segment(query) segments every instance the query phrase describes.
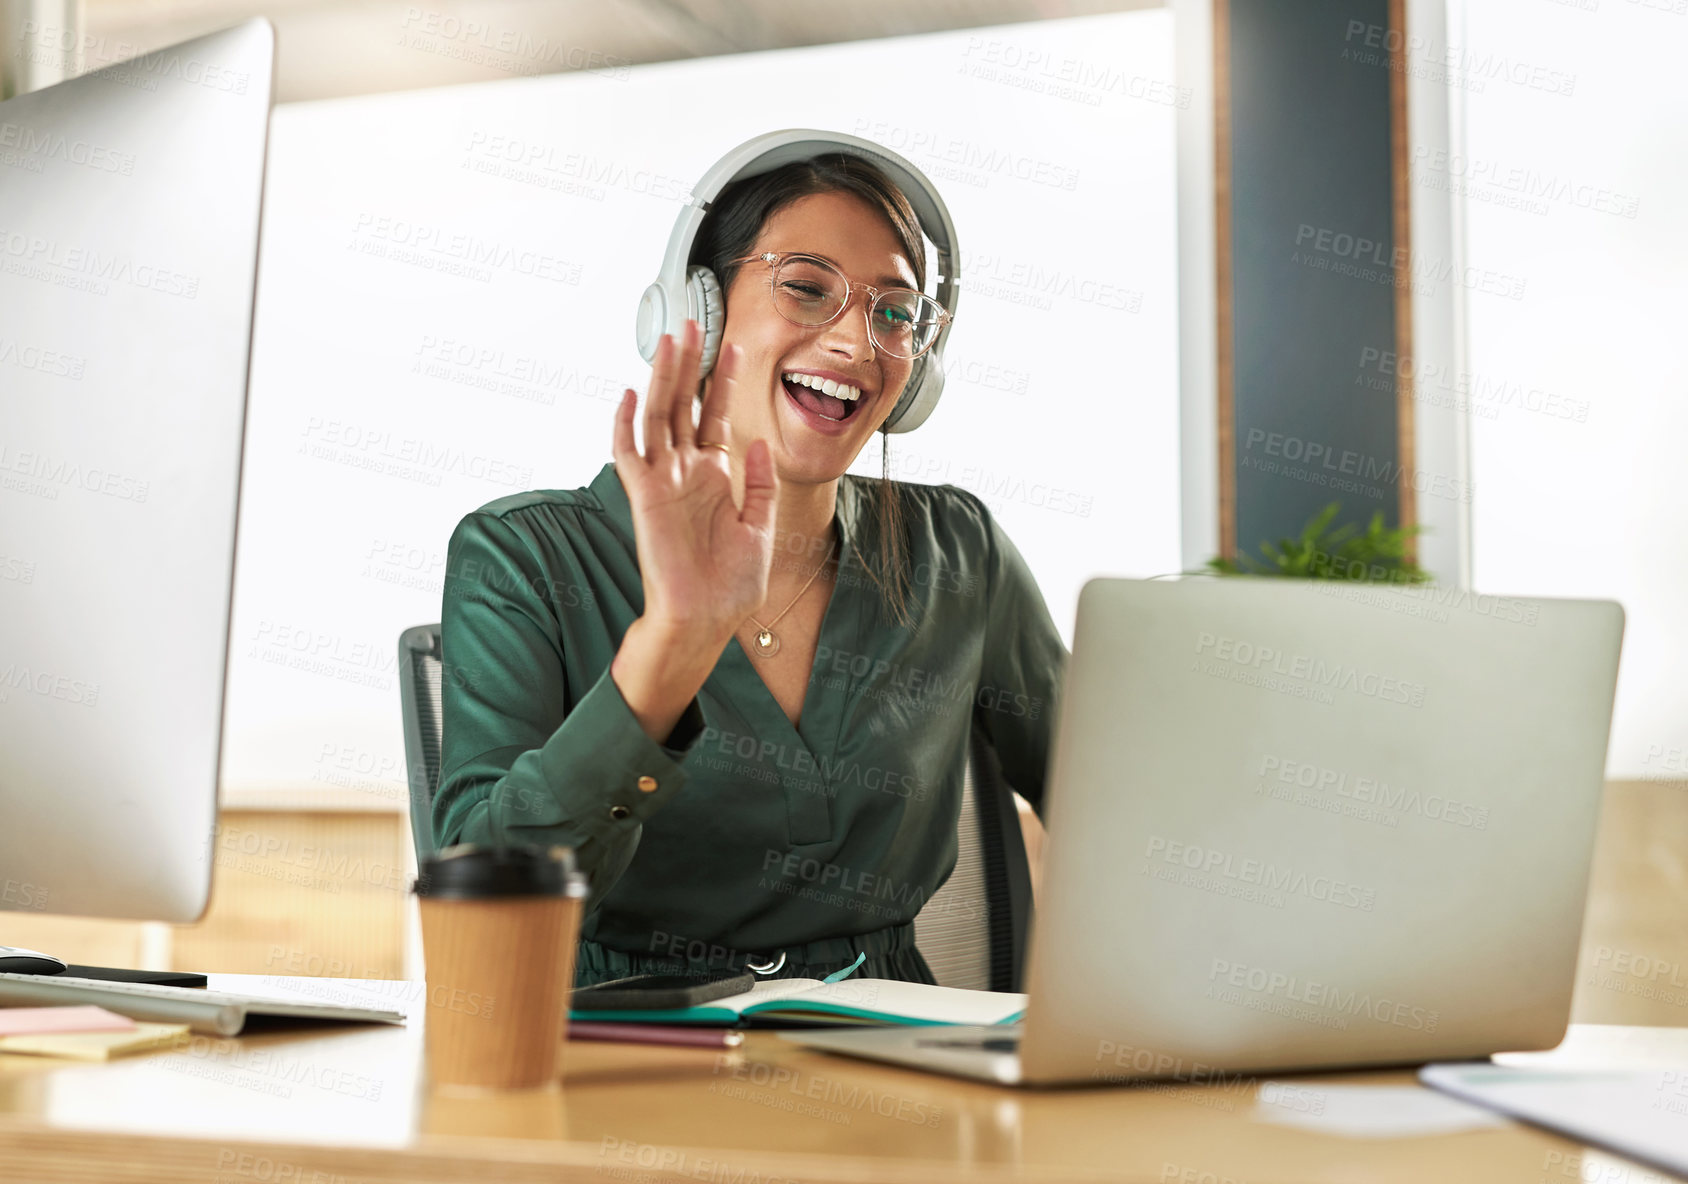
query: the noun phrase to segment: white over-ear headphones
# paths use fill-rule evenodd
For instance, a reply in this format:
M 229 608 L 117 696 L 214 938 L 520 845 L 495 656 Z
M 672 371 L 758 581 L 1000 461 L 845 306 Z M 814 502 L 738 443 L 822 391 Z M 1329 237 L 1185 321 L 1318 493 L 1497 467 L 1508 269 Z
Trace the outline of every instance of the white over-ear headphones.
M 946 206 L 936 189 L 920 170 L 902 157 L 869 140 L 850 135 L 810 129 L 789 129 L 760 135 L 731 150 L 706 172 L 674 225 L 658 278 L 643 292 L 638 313 L 636 342 L 644 359 L 652 361 L 662 334 L 682 335 L 686 319 L 696 319 L 703 332 L 702 374 L 708 374 L 719 353 L 725 316 L 717 277 L 706 267 L 687 264 L 704 215 L 725 187 L 736 179 L 763 174 L 786 164 L 828 153 L 842 153 L 864 157 L 884 170 L 907 198 L 936 253 L 938 277 L 935 298 L 954 316 L 958 299 L 956 234 Z M 916 360 L 902 395 L 880 429 L 888 433 L 911 431 L 925 421 L 941 397 L 944 378 L 942 354 L 953 321 L 945 323 L 932 347 Z

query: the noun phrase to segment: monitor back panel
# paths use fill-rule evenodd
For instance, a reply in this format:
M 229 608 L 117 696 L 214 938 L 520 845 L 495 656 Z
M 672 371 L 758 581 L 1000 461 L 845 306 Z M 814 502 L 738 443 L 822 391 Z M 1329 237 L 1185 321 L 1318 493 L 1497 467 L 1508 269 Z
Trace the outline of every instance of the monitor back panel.
M 260 211 L 274 54 L 274 29 L 261 19 L 0 103 L 0 524 L 0 908 L 191 921 L 204 909 L 216 795 Z

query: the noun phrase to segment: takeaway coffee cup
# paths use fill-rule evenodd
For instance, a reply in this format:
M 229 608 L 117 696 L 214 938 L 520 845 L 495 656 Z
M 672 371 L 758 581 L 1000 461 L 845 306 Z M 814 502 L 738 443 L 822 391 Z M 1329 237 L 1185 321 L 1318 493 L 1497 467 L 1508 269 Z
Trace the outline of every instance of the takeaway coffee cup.
M 419 900 L 426 967 L 426 1050 L 430 1085 L 514 1089 L 550 1086 L 560 1077 L 576 947 L 587 884 L 568 847 L 496 847 L 465 844 L 443 849 L 421 865 L 415 887 Z

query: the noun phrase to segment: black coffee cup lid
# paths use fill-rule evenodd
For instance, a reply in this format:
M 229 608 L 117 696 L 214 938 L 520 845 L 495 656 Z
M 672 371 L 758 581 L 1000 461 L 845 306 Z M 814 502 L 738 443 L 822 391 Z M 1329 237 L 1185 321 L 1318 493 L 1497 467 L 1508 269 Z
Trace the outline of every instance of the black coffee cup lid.
M 578 871 L 572 849 L 562 846 L 523 845 L 504 847 L 467 843 L 441 849 L 422 863 L 413 889 L 418 896 L 434 899 L 474 899 L 545 896 L 586 897 L 587 879 Z

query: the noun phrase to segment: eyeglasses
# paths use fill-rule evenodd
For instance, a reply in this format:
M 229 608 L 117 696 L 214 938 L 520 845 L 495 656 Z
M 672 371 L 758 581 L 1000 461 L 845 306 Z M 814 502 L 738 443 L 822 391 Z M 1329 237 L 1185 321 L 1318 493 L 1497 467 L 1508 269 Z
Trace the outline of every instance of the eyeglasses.
M 762 259 L 770 265 L 770 286 L 776 308 L 789 322 L 814 328 L 834 321 L 848 306 L 854 287 L 870 294 L 866 320 L 874 345 L 895 357 L 913 359 L 933 346 L 941 330 L 951 321 L 951 314 L 935 299 L 908 288 L 881 289 L 865 284 L 852 285 L 832 263 L 817 256 L 790 252 L 767 252 L 734 260 L 735 265 Z

